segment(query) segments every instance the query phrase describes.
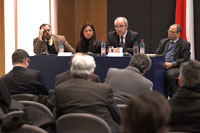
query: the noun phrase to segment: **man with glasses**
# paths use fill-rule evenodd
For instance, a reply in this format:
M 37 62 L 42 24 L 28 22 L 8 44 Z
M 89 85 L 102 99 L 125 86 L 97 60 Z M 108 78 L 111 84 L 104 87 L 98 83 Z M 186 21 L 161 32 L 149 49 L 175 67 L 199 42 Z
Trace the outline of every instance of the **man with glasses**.
M 166 69 L 166 85 L 165 87 L 166 95 L 171 97 L 173 92 L 175 91 L 176 83 L 178 78 L 179 72 L 179 67 L 181 64 L 182 63 L 187 61 L 190 60 L 190 43 L 180 38 L 180 34 L 182 30 L 182 28 L 181 26 L 177 24 L 172 24 L 174 25 L 171 25 L 168 31 L 168 38 L 162 39 L 160 42 L 158 47 L 156 51 L 156 54 L 161 54 L 165 55 L 165 61 L 164 65 Z
M 126 18 L 124 17 L 117 17 L 114 22 L 115 30 L 108 33 L 107 40 L 106 45 L 107 43 L 107 47 L 112 46 L 114 46 L 114 52 L 119 50 L 117 49 L 120 47 L 124 48 L 123 49 L 123 52 L 127 52 L 131 54 L 133 54 L 133 45 L 137 45 L 139 46 L 140 39 L 139 37 L 139 33 L 136 32 L 131 30 L 128 30 L 128 22 Z
M 10 72 L 5 75 L 0 79 L 1 81 L 0 83 L 7 88 L 10 94 L 26 94 L 24 93 L 31 94 L 40 94 L 47 95 L 48 93 L 48 92 L 45 86 L 43 78 L 38 70 L 34 70 L 28 69 L 27 68 L 29 65 L 29 56 L 27 52 L 25 50 L 21 49 L 17 49 L 12 55 L 12 63 L 14 67 L 13 68 Z

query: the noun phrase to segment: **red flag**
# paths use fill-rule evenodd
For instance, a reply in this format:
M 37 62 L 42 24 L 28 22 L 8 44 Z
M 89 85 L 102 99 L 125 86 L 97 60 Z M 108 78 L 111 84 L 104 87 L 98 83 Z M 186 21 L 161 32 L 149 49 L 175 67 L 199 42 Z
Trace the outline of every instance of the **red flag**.
M 185 40 L 189 41 L 191 45 L 191 59 L 195 59 L 194 54 L 194 23 L 193 6 L 193 0 L 176 0 L 176 8 L 175 23 L 181 25 L 182 27 L 182 32 L 180 36 L 182 38 Z
M 181 25 L 182 27 L 182 32 L 180 36 L 182 38 L 185 40 L 187 40 L 186 33 L 186 0 L 176 0 L 176 12 L 175 19 L 175 23 Z

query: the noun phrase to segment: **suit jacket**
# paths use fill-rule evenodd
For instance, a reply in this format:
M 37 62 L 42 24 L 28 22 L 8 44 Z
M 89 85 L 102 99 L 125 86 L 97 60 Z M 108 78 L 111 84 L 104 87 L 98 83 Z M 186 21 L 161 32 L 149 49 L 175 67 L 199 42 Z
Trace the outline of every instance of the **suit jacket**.
M 0 80 L 0 107 L 4 113 L 8 112 L 8 108 L 9 108 L 11 104 L 11 100 L 10 95 L 7 89 L 4 85 L 1 79 Z
M 23 67 L 19 66 L 15 66 L 17 67 L 13 67 L 13 68 L 9 73 L 5 75 L 1 78 L 3 83 L 6 87 L 12 96 L 12 94 L 21 94 L 25 93 L 32 94 L 42 94 L 47 95 L 48 93 L 47 89 L 46 88 L 44 83 L 43 78 L 40 73 L 39 71 L 35 70 L 27 69 Z
M 55 90 L 56 94 L 56 105 L 57 115 L 58 117 L 64 114 L 71 113 L 87 113 L 95 115 L 105 120 L 111 128 L 113 133 L 119 132 L 120 116 L 120 111 L 118 107 L 116 105 L 113 99 L 113 94 L 111 88 L 110 90 L 110 86 L 105 84 L 93 82 L 85 79 L 78 78 L 74 78 L 72 79 L 64 82 L 58 85 Z
M 124 69 L 110 68 L 107 73 L 107 76 L 104 82 L 110 85 L 114 93 L 114 98 L 115 96 L 117 100 L 115 101 L 118 103 L 126 103 L 131 97 L 139 94 L 140 93 L 147 91 L 151 91 L 153 86 L 153 83 L 149 80 L 142 76 L 137 68 L 128 66 L 128 67 Z
M 185 62 L 186 61 L 190 60 L 190 43 L 186 41 L 181 38 L 179 38 L 179 40 L 177 42 L 174 53 L 174 59 L 177 63 L 178 68 L 179 67 L 181 63 Z M 166 39 L 162 39 L 160 42 L 158 47 L 156 51 L 156 54 L 161 54 L 165 55 L 167 53 L 170 42 L 170 39 L 168 38 L 164 38 Z
M 139 33 L 129 30 L 127 30 L 127 34 L 125 40 L 126 40 L 125 42 L 125 46 L 123 48 L 123 52 L 127 52 L 133 54 L 133 47 L 134 45 L 138 45 L 139 47 L 140 40 Z M 107 43 L 106 41 L 107 47 L 109 46 L 120 47 L 121 47 L 120 44 L 119 40 L 120 42 L 119 36 L 116 31 L 111 31 L 110 33 L 109 31 L 107 38 Z
M 70 52 L 75 53 L 74 47 L 73 49 L 71 46 L 66 40 L 64 36 L 56 35 L 52 35 L 53 41 L 53 43 L 58 54 L 59 50 L 59 46 L 60 42 L 61 39 L 64 43 L 64 52 Z M 34 53 L 37 54 L 48 54 L 48 50 L 47 43 L 44 41 L 40 41 L 39 38 L 35 38 L 33 42 L 34 49 Z
M 79 50 L 78 46 L 80 42 L 79 41 L 76 45 L 76 52 L 80 52 L 84 53 L 91 52 L 97 54 L 101 54 L 101 41 L 97 40 L 96 39 L 96 44 L 93 50 L 94 51 L 89 51 L 89 43 L 88 46 L 84 47 L 82 51 L 80 50 Z
M 177 91 L 170 100 L 171 108 L 171 113 L 170 126 L 173 132 L 174 131 L 191 132 L 195 133 L 194 132 L 199 133 L 200 131 L 200 109 L 200 86 L 192 88 L 184 87 L 179 88 Z
M 57 85 L 64 82 L 73 78 L 70 71 L 69 70 L 67 71 L 57 75 L 55 81 L 55 85 Z M 93 73 L 92 81 L 96 82 L 100 82 L 100 79 L 98 75 L 94 74 Z

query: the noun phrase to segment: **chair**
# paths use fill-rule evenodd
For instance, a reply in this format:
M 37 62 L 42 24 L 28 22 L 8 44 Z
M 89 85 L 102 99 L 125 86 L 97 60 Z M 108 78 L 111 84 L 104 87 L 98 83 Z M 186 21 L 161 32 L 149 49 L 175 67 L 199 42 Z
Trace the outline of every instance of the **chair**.
M 54 124 L 55 120 L 51 111 L 44 105 L 43 104 L 32 101 L 18 101 L 24 105 L 24 110 L 26 118 L 26 120 L 27 122 L 32 124 L 33 125 L 41 128 L 49 132 L 53 130 L 54 130 Z
M 111 133 L 111 130 L 107 123 L 102 119 L 96 116 L 91 114 L 81 113 L 68 113 L 70 114 L 66 114 L 58 118 L 56 122 L 56 127 L 57 133 Z
M 15 95 L 11 95 L 11 98 L 16 100 L 17 101 L 37 101 L 38 98 L 37 95 L 29 94 L 13 94 Z
M 19 128 L 14 131 L 9 132 L 11 133 L 48 133 L 46 131 L 38 127 L 26 124 L 23 125 Z
M 127 105 L 125 104 L 117 104 L 117 107 L 122 111 L 120 112 L 124 113 L 127 107 Z
M 50 116 L 53 117 L 53 115 L 51 111 L 48 109 L 50 108 L 48 108 L 44 105 L 40 103 L 32 101 L 18 101 L 21 103 L 26 107 L 29 106 L 33 106 L 38 108 Z

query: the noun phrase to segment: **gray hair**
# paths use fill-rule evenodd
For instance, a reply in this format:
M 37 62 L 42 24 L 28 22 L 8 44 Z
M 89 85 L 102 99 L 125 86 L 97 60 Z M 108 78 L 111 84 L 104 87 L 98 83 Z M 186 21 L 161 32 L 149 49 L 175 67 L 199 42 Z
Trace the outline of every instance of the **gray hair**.
M 82 53 L 79 53 L 75 54 L 73 58 L 72 57 L 70 72 L 71 70 L 71 73 L 74 78 L 78 78 L 89 79 L 89 78 L 92 72 L 93 73 L 94 71 L 96 66 L 95 61 L 93 57 Z
M 144 73 L 144 71 L 149 69 L 151 65 L 151 61 L 150 57 L 146 56 L 148 55 L 142 54 L 135 54 L 137 55 L 133 55 L 129 63 L 129 66 L 135 67 L 139 69 L 140 73 Z
M 191 87 L 199 87 L 200 85 L 200 62 L 198 61 L 192 60 L 194 61 L 189 61 L 181 64 L 180 70 L 180 74 L 182 82 L 182 86 Z
M 128 24 L 128 19 L 127 21 L 126 17 L 117 17 L 114 22 L 114 26 L 116 22 L 118 19 L 123 19 L 126 27 Z

